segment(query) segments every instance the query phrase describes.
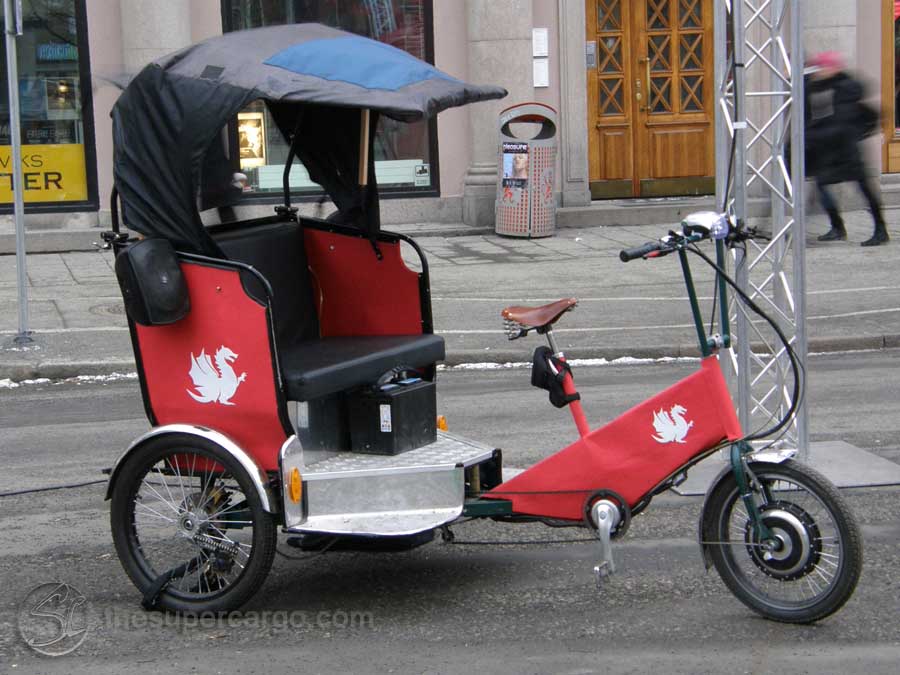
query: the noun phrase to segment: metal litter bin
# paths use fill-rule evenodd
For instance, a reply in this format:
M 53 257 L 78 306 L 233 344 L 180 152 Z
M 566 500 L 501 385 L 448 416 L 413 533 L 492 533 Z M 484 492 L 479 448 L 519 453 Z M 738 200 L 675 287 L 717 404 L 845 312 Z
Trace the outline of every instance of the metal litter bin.
M 495 230 L 498 235 L 535 238 L 553 236 L 556 227 L 555 172 L 557 145 L 557 112 L 549 106 L 538 103 L 525 103 L 508 108 L 501 112 L 498 119 L 499 147 L 497 194 L 495 205 Z M 517 138 L 509 127 L 516 123 L 535 123 L 540 125 L 539 131 L 532 139 Z

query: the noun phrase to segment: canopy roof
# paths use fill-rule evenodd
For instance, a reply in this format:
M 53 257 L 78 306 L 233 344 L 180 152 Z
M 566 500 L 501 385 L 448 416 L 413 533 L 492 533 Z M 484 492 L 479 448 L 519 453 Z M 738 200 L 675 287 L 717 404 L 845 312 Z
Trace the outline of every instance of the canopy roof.
M 114 177 L 128 227 L 145 235 L 167 237 L 178 249 L 218 256 L 220 252 L 203 227 L 197 209 L 196 197 L 202 163 L 207 151 L 220 142 L 222 128 L 251 101 L 264 100 L 288 143 L 295 137 L 297 153 L 315 182 L 320 183 L 341 211 L 350 214 L 349 220 L 373 233 L 378 229 L 377 194 L 374 180 L 364 189 L 356 184 L 359 157 L 360 109 L 371 109 L 370 129 L 374 130 L 379 113 L 405 122 L 428 118 L 449 107 L 506 96 L 504 88 L 467 84 L 402 51 L 375 41 L 317 24 L 292 24 L 224 34 L 186 48 L 149 64 L 132 80 L 113 108 Z M 369 135 L 369 177 L 374 178 L 373 134 Z

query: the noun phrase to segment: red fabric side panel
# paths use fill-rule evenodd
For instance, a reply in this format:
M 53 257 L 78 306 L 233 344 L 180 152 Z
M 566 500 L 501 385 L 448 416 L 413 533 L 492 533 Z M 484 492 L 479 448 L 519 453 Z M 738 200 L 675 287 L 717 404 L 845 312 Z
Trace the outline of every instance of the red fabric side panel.
M 708 373 L 710 392 L 720 403 L 717 409 L 728 440 L 733 441 L 743 437 L 743 433 L 734 403 L 724 377 L 717 356 L 706 357 L 702 362 L 702 367 Z
M 322 337 L 365 335 L 413 335 L 423 333 L 418 274 L 407 268 L 401 257 L 400 243 L 377 243 L 384 257 L 379 262 L 368 239 L 306 228 L 304 232 L 305 243 Z
M 739 438 L 740 430 L 716 357 L 705 358 L 700 370 L 657 395 L 633 408 L 618 418 L 497 487 L 484 496 L 509 499 L 517 513 L 574 520 L 581 519 L 585 499 L 591 492 L 601 489 L 614 490 L 633 506 L 651 489 L 695 456 L 725 438 Z
M 277 470 L 278 453 L 286 438 L 278 413 L 276 378 L 273 368 L 265 309 L 246 295 L 237 272 L 188 263 L 181 264 L 190 294 L 191 310 L 183 320 L 168 326 L 136 326 L 146 386 L 153 411 L 159 425 L 178 423 L 201 425 L 225 434 L 239 445 L 265 470 Z M 193 360 L 206 364 L 200 352 L 207 356 L 211 365 L 204 374 L 198 374 Z M 213 393 L 219 394 L 207 402 L 198 402 L 193 396 L 210 399 Z

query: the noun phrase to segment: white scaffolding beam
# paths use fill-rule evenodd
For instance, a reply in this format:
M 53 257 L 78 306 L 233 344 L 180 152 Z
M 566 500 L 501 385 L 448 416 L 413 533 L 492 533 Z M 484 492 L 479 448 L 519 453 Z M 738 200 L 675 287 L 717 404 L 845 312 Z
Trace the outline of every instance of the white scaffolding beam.
M 739 226 L 747 226 L 749 200 L 771 216 L 770 240 L 757 239 L 734 251 L 735 276 L 742 289 L 766 312 L 775 317 L 802 364 L 806 362 L 807 344 L 805 325 L 805 244 L 803 138 L 803 60 L 801 0 L 726 0 L 716 3 L 715 38 L 717 101 L 716 129 L 717 203 L 724 204 Z M 731 303 L 736 332 L 729 362 L 737 385 L 739 418 L 746 432 L 771 426 L 791 407 L 792 381 L 789 361 L 775 333 L 740 303 Z M 807 407 L 802 402 L 794 422 L 778 442 L 780 447 L 798 449 L 800 459 L 808 459 Z

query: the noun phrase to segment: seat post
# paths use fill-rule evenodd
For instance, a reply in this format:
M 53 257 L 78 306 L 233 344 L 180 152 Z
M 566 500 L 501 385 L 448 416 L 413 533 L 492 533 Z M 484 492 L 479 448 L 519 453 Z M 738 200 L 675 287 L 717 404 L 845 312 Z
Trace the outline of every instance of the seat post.
M 548 328 L 545 334 L 549 344 L 554 356 L 560 358 L 564 358 L 564 354 L 560 351 L 556 343 L 555 339 L 553 335 L 552 329 Z

